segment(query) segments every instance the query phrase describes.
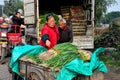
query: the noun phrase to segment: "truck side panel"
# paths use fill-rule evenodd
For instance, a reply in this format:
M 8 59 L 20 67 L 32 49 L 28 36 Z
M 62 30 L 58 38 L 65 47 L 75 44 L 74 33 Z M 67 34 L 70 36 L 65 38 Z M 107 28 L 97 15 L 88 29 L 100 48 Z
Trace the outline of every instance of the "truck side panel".
M 24 20 L 25 18 L 24 23 L 27 24 L 35 24 L 35 14 L 36 16 L 35 11 L 35 0 L 24 0 L 24 18 L 25 16 Z

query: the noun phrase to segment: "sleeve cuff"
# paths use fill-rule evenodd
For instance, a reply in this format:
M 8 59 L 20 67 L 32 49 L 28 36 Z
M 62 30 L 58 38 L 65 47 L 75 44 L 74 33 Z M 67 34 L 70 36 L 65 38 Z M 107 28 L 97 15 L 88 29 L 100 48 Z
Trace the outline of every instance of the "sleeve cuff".
M 42 36 L 42 42 L 43 40 L 45 44 L 46 40 L 49 40 L 49 38 L 48 34 L 46 34 Z

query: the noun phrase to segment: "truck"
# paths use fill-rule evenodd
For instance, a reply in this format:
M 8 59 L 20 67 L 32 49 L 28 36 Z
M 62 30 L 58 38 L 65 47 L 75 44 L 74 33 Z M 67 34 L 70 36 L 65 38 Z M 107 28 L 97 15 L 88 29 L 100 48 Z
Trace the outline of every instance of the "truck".
M 60 15 L 67 20 L 67 22 L 71 27 L 73 31 L 73 44 L 77 45 L 78 46 L 83 49 L 93 49 L 94 47 L 94 34 L 95 14 L 95 0 L 50 0 L 52 1 L 44 0 L 24 0 L 24 22 L 26 26 L 26 41 L 29 45 L 30 44 L 36 45 L 40 38 L 40 24 L 41 24 L 39 16 L 42 14 L 50 12 L 50 13 L 53 12 L 59 15 Z M 33 62 L 21 59 L 19 61 L 19 68 L 20 74 L 25 76 L 25 80 L 55 80 L 55 76 L 53 76 L 52 69 L 48 67 L 36 64 Z M 87 77 L 82 75 L 78 76 L 72 80 L 104 80 L 104 76 L 103 73 L 99 72 L 96 73 L 95 72 L 93 76 L 87 76 Z M 58 70 L 59 71 L 54 71 L 57 73 L 60 71 Z M 97 76 L 98 74 L 98 78 Z
M 39 25 L 41 24 L 40 20 L 39 16 L 45 13 L 55 13 L 59 15 L 60 15 L 67 20 L 67 22 L 71 27 L 73 31 L 73 43 L 81 48 L 86 49 L 93 49 L 94 47 L 94 32 L 95 16 L 95 0 L 77 0 L 73 1 L 67 0 L 66 1 L 62 0 L 57 1 L 55 0 L 50 1 L 44 0 L 45 1 L 39 0 L 24 0 L 24 22 L 27 27 L 26 28 L 26 42 L 30 44 L 37 44 L 37 43 L 40 39 L 40 27 L 43 27 Z

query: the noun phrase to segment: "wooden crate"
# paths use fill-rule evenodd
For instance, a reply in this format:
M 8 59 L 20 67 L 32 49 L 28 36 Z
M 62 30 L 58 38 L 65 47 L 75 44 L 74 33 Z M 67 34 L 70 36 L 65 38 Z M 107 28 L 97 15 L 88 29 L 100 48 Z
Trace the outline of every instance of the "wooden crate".
M 71 16 L 72 19 L 83 20 L 84 18 L 84 11 L 82 7 L 80 6 L 71 6 L 70 10 Z
M 76 35 L 83 36 L 81 35 L 86 35 L 87 26 L 87 22 L 84 20 L 84 11 L 82 7 L 80 6 L 71 6 L 70 10 L 71 18 L 71 26 L 73 30 L 73 35 L 78 36 Z
M 85 32 L 87 30 L 85 29 L 73 29 L 73 32 Z
M 84 32 L 73 32 L 74 36 L 83 36 L 87 33 Z
M 72 26 L 73 33 L 75 36 L 78 35 L 86 35 L 87 26 L 87 22 L 82 20 L 73 20 L 72 18 L 71 22 L 71 26 Z
M 61 6 L 61 13 L 63 18 L 66 19 L 67 23 L 71 22 L 70 21 L 70 6 Z

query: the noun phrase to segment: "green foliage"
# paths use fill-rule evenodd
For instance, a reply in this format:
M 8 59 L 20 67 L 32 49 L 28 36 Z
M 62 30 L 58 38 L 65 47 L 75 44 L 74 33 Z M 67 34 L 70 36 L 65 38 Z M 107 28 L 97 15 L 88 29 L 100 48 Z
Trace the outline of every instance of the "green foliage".
M 112 58 L 112 56 L 100 56 L 100 60 L 101 60 L 107 64 L 111 62 Z M 106 59 L 106 57 L 107 57 L 107 58 Z
M 114 19 L 111 23 L 110 30 L 107 32 L 106 32 L 100 36 L 95 38 L 95 45 L 96 49 L 98 47 L 115 47 L 116 48 L 119 44 L 120 46 L 120 18 L 118 18 Z
M 114 59 L 115 61 L 120 60 L 119 53 L 120 55 L 120 52 L 118 51 L 114 51 L 110 53 L 113 53 L 111 55 Z
M 111 6 L 111 5 L 116 3 L 116 0 L 95 0 L 96 2 L 96 8 L 95 6 L 96 10 L 96 19 L 97 23 L 100 23 L 101 17 L 103 17 L 103 14 L 106 13 L 107 9 L 107 7 Z
M 120 66 L 120 62 L 111 62 L 110 61 L 109 66 L 114 66 L 119 67 Z
M 118 21 L 116 22 L 120 21 L 119 16 L 120 18 L 120 12 L 118 11 L 114 12 L 111 12 L 105 15 L 105 16 L 102 21 L 104 23 L 108 23 L 115 22 Z M 119 23 L 119 25 L 120 25 L 120 24 Z
M 110 28 L 111 30 L 116 29 L 120 30 L 120 15 L 119 17 L 112 20 Z
M 65 51 L 60 54 L 54 57 L 49 60 L 46 61 L 46 62 L 49 67 L 60 68 L 66 64 L 70 62 L 76 58 L 81 58 L 79 54 L 77 52 L 71 51 Z
M 112 57 L 107 57 L 109 56 L 105 57 L 107 56 L 101 56 L 100 59 L 104 62 L 105 62 L 106 65 L 111 66 L 115 66 L 113 67 L 117 66 L 115 67 L 120 66 L 120 62 L 118 61 L 114 61 Z
M 36 62 L 37 64 L 41 64 L 43 62 L 39 59 L 38 55 L 33 55 L 35 56 L 31 55 L 27 55 L 27 58 L 29 58 Z
M 109 66 L 120 66 L 120 56 L 119 58 L 120 53 L 120 41 L 118 41 L 119 43 L 115 45 L 117 46 L 115 48 L 117 49 L 112 51 L 107 51 L 107 53 L 101 56 L 100 55 L 100 59 L 104 62 Z
M 23 2 L 20 0 L 10 0 L 8 1 L 4 1 L 5 4 L 4 9 L 4 13 L 9 16 L 12 14 L 15 14 L 18 10 L 19 9 L 23 9 Z
M 100 56 L 100 60 L 102 60 L 104 62 L 109 66 L 120 66 L 120 59 L 119 54 L 119 50 L 114 51 L 108 52 L 108 55 Z
M 59 44 L 54 47 L 54 49 L 59 50 L 61 53 L 65 51 L 72 51 L 77 52 L 78 51 L 78 47 L 70 43 L 61 43 L 63 44 Z
M 57 56 L 54 57 L 49 60 L 46 61 L 46 62 L 49 67 L 60 68 L 64 65 L 70 62 L 74 59 L 77 58 L 81 58 L 80 55 L 79 53 L 78 55 L 78 47 L 70 43 L 64 43 L 56 45 L 53 49 L 57 50 L 59 52 Z
M 119 38 L 120 34 L 120 30 L 111 30 L 108 32 L 106 32 L 100 36 L 95 38 L 95 48 L 100 47 L 117 47 L 118 43 L 119 45 L 120 39 Z
M 120 49 L 120 43 L 117 45 L 118 49 Z

